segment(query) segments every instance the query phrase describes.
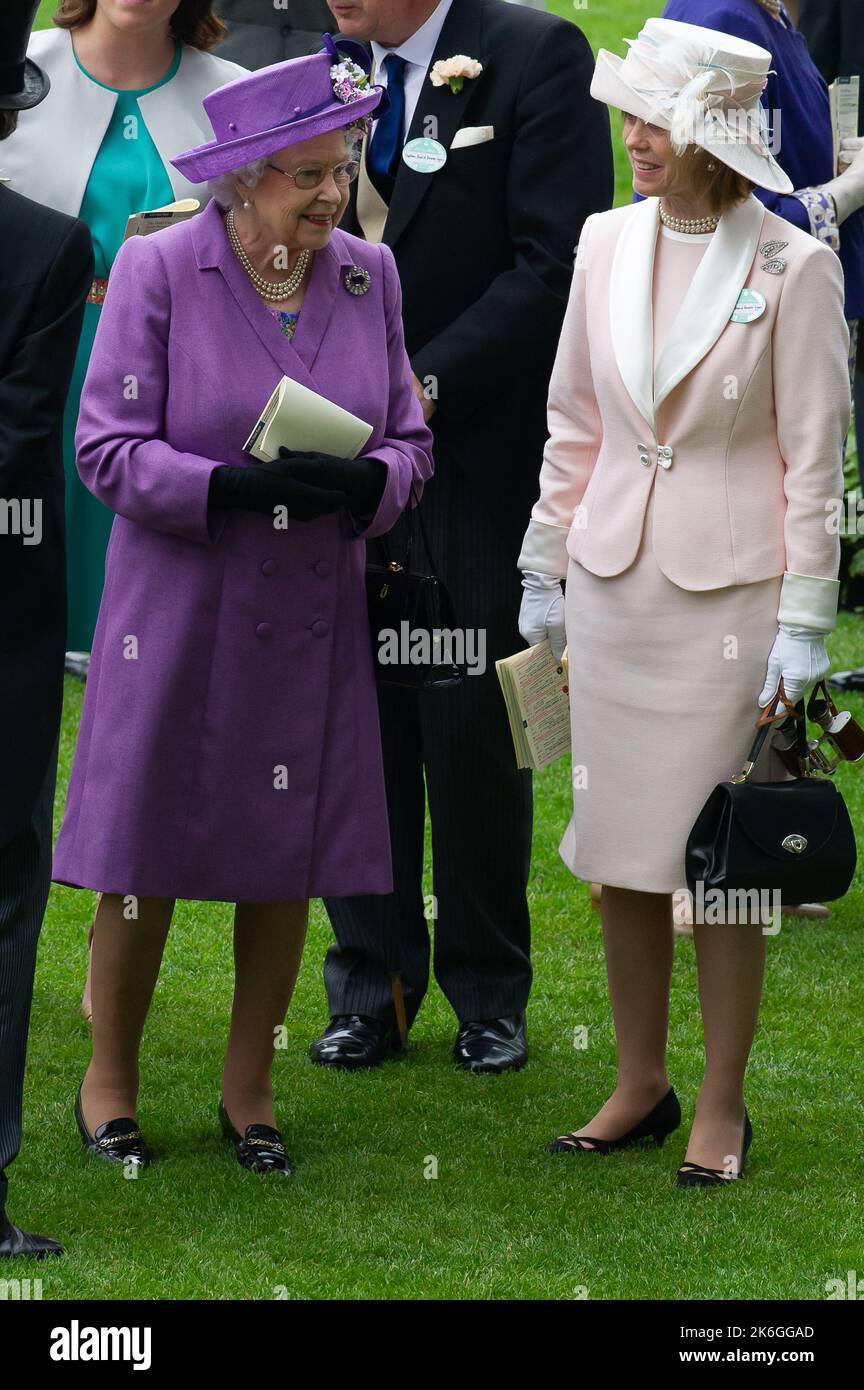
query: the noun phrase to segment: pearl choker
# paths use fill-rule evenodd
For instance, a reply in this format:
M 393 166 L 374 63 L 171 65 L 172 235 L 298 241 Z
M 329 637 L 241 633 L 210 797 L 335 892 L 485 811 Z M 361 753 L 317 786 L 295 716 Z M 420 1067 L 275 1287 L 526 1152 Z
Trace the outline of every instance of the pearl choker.
M 671 231 L 687 234 L 704 234 L 714 232 L 719 224 L 720 216 L 715 216 L 692 220 L 675 218 L 666 213 L 661 202 L 659 210 L 661 223 Z
M 282 301 L 291 297 L 297 290 L 302 282 L 311 259 L 311 252 L 307 248 L 300 251 L 293 272 L 283 281 L 268 281 L 257 272 L 242 245 L 234 223 L 233 209 L 230 209 L 226 219 L 226 225 L 230 242 L 234 251 L 247 273 L 254 287 L 261 297 L 270 302 Z

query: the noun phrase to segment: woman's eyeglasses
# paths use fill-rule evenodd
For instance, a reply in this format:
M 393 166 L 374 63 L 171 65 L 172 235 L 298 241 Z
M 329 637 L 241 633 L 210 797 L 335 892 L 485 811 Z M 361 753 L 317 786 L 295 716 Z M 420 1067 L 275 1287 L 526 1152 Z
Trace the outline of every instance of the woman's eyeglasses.
M 310 191 L 320 186 L 324 181 L 329 171 L 338 187 L 344 187 L 356 180 L 359 170 L 359 161 L 349 161 L 332 166 L 307 166 L 292 172 L 286 171 L 269 162 L 266 167 L 274 170 L 292 181 L 299 190 Z

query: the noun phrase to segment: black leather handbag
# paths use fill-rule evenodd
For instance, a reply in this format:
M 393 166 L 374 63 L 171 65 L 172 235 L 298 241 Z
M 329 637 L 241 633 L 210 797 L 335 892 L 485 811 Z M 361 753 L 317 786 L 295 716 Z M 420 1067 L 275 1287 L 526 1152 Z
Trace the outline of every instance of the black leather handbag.
M 795 709 L 795 760 L 800 773 L 794 780 L 763 783 L 748 780 L 771 727 L 771 713 L 780 698 L 791 710 L 780 685 L 780 693 L 761 716 L 757 735 L 740 774 L 714 788 L 698 816 L 688 837 L 685 860 L 688 889 L 695 895 L 700 882 L 704 892 L 777 891 L 783 903 L 824 902 L 842 897 L 848 889 L 856 868 L 856 842 L 845 800 L 832 782 L 813 774 L 803 701 Z
M 400 562 L 393 557 L 388 536 L 378 537 L 367 543 L 366 591 L 376 677 L 381 683 L 423 690 L 459 685 L 465 678 L 465 665 L 454 658 L 453 644 L 460 640 L 450 593 L 437 575 L 423 520 L 412 488 L 418 528 L 426 554 L 427 572 L 416 572 L 411 568 L 413 533 L 411 528 L 405 556 Z

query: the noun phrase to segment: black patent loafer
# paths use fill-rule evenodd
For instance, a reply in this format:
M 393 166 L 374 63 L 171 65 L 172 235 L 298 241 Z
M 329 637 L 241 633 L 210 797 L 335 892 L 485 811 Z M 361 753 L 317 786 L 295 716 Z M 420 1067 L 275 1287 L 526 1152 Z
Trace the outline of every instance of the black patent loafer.
M 260 1124 L 248 1125 L 242 1137 L 232 1124 L 223 1102 L 220 1101 L 218 1113 L 223 1136 L 233 1144 L 238 1163 L 245 1169 L 259 1173 L 276 1172 L 289 1177 L 294 1171 L 292 1161 L 287 1154 L 283 1138 L 279 1130 L 268 1125 Z
M 143 1168 L 150 1165 L 152 1156 L 136 1121 L 128 1116 L 106 1122 L 99 1126 L 94 1134 L 90 1133 L 86 1125 L 81 1104 L 81 1089 L 80 1086 L 75 1105 L 75 1120 L 84 1145 L 88 1150 L 109 1163 L 136 1165 Z
M 316 1064 L 336 1069 L 351 1070 L 374 1067 L 402 1049 L 397 1030 L 388 1023 L 373 1017 L 344 1015 L 332 1018 L 326 1030 L 310 1047 L 309 1055 Z
M 64 1246 L 51 1238 L 30 1233 L 14 1225 L 0 1212 L 0 1258 L 28 1257 L 38 1259 L 42 1259 L 65 1254 Z
M 86 683 L 89 672 L 90 653 L 79 651 L 66 651 L 65 656 L 64 668 L 66 673 Z
M 520 1014 L 488 1020 L 465 1023 L 458 1031 L 453 1050 L 454 1062 L 461 1069 L 477 1073 L 499 1073 L 522 1068 L 528 1060 L 527 1035 L 524 1016 Z

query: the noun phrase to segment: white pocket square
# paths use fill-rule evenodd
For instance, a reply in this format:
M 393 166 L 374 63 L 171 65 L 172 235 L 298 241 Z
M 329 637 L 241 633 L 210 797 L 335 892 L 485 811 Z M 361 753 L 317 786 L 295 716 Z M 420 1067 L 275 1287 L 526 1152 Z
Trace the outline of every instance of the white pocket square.
M 492 140 L 494 136 L 494 126 L 463 127 L 459 129 L 452 140 L 450 148 L 454 149 L 477 144 Z

